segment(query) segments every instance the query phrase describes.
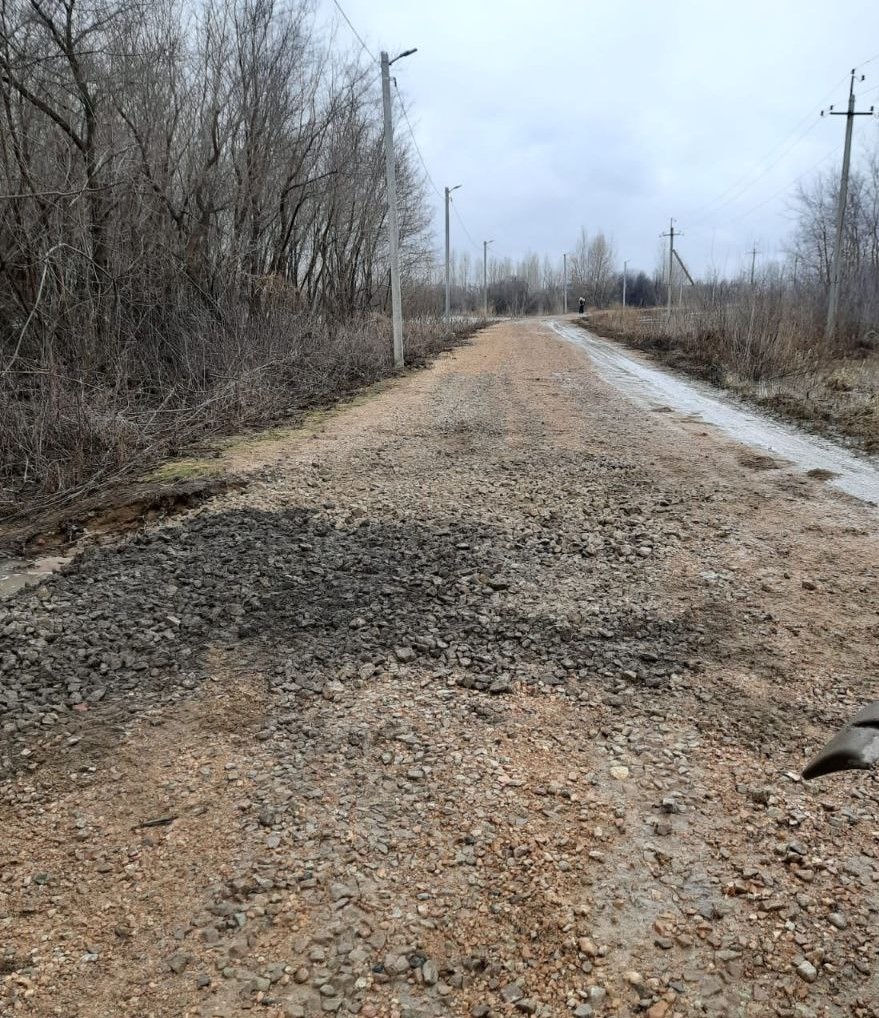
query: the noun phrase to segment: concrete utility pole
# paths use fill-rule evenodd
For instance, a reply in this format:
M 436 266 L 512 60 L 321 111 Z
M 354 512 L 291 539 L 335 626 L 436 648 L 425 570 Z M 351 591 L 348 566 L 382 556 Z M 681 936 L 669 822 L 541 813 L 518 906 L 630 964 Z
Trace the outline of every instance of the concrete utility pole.
M 391 294 L 392 306 L 394 362 L 397 369 L 404 366 L 402 309 L 400 279 L 398 211 L 396 195 L 395 164 L 389 67 L 397 60 L 416 52 L 415 48 L 402 53 L 393 60 L 389 60 L 387 52 L 382 51 L 380 55 L 384 120 L 384 142 L 386 162 L 386 179 L 389 219 Z
M 484 302 L 484 318 L 488 318 L 488 300 L 487 277 L 487 250 L 489 245 L 495 241 L 491 240 L 487 240 L 483 242 L 484 249 L 483 256 L 483 280 Z
M 856 111 L 854 88 L 856 69 L 852 69 L 851 74 L 848 105 L 846 113 L 829 108 L 829 115 L 840 115 L 846 117 L 846 133 L 837 214 L 835 243 L 832 261 L 827 320 L 825 334 L 827 340 L 832 341 L 835 336 L 837 324 L 840 284 L 841 259 L 850 165 L 852 136 L 854 117 L 860 115 L 873 115 L 873 106 L 867 111 Z M 859 80 L 863 81 L 865 76 L 861 75 Z
M 624 308 L 626 305 L 627 287 L 627 259 L 624 263 L 623 285 L 622 290 L 622 304 Z
M 752 257 L 750 276 L 750 286 L 753 287 L 755 282 L 755 268 L 757 252 L 756 241 L 755 241 L 751 251 Z
M 667 312 L 670 319 L 672 308 L 672 286 L 673 266 L 675 258 L 674 241 L 676 234 L 674 228 L 674 221 L 672 217 L 670 220 L 670 228 L 669 233 L 659 235 L 663 237 L 669 236 L 669 254 L 667 283 L 668 287 Z M 676 235 L 681 236 L 680 232 Z
M 565 315 L 568 313 L 567 290 L 568 290 L 567 281 L 567 253 L 563 253 L 563 311 Z
M 450 282 L 450 196 L 453 191 L 459 189 L 462 185 L 455 185 L 453 188 L 445 187 L 445 294 L 445 316 L 447 319 L 450 315 L 450 299 L 451 295 Z

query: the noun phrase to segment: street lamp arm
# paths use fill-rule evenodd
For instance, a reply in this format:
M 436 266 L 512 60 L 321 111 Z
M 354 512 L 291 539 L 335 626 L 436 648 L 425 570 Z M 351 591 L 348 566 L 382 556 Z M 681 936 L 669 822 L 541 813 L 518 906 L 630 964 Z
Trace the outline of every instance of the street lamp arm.
M 411 55 L 417 52 L 417 48 L 412 48 L 401 53 L 393 59 L 389 61 L 389 66 L 393 64 L 399 60 Z

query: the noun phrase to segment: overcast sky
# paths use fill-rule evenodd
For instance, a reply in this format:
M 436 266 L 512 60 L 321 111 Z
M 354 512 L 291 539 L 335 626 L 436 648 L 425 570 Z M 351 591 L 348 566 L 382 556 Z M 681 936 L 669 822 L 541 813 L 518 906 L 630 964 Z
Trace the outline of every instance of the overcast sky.
M 686 0 L 603 2 L 567 0 L 444 0 L 440 4 L 403 0 L 341 0 L 346 13 L 374 53 L 418 47 L 418 52 L 393 67 L 421 149 L 437 186 L 463 184 L 456 196 L 458 210 L 475 242 L 494 238 L 497 255 L 558 254 L 574 245 L 580 226 L 612 236 L 620 260 L 653 271 L 659 239 L 672 215 L 683 232 L 678 249 L 694 271 L 737 272 L 755 240 L 766 258 L 780 254 L 790 227 L 790 198 L 797 176 L 840 166 L 845 118 L 819 119 L 821 105 L 846 106 L 848 69 L 859 64 L 868 78 L 859 88 L 862 108 L 879 102 L 879 2 L 875 0 Z M 863 117 L 855 122 L 855 155 L 879 144 L 879 120 Z M 469 244 L 453 218 L 453 247 Z M 438 197 L 436 222 L 439 245 L 442 213 Z M 339 42 L 351 33 L 340 21 Z M 336 17 L 331 0 L 319 0 Z

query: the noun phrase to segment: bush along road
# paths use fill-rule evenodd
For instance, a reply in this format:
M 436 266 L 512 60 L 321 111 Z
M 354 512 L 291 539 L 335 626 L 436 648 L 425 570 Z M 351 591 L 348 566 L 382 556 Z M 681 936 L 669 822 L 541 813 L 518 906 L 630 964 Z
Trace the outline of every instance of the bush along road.
M 877 510 L 709 430 L 698 419 L 632 404 L 596 375 L 584 353 L 532 322 L 495 325 L 464 347 L 303 432 L 248 445 L 231 467 L 250 483 L 172 519 L 83 552 L 57 574 L 0 604 L 0 1014 L 31 1016 L 404 1016 L 628 1015 L 867 1016 L 878 1014 L 879 804 L 873 775 L 843 775 L 804 785 L 797 776 L 808 755 L 877 692 Z

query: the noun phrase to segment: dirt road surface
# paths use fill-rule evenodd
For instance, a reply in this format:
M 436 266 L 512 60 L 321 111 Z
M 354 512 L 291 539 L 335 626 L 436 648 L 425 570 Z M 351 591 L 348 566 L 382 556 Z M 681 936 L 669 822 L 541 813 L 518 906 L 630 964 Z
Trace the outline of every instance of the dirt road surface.
M 630 403 L 594 372 L 585 354 L 534 322 L 496 325 L 435 365 L 327 418 L 318 429 L 247 446 L 229 465 L 252 483 L 174 520 L 85 553 L 54 577 L 0 605 L 0 704 L 3 708 L 0 862 L 0 1013 L 4 1016 L 406 1016 L 630 1015 L 863 1016 L 879 1014 L 877 784 L 871 775 L 842 775 L 805 786 L 796 776 L 808 755 L 878 689 L 877 511 L 683 416 Z

